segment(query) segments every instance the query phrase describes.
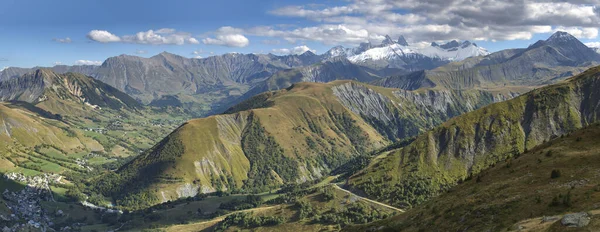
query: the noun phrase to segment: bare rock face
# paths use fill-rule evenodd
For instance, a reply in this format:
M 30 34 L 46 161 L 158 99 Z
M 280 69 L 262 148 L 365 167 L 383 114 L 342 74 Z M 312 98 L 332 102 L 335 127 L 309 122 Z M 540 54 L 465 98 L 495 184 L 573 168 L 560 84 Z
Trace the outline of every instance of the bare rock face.
M 385 123 L 389 123 L 392 119 L 393 116 L 388 104 L 392 103 L 390 99 L 375 91 L 364 86 L 352 83 L 340 85 L 332 88 L 334 95 L 336 95 L 342 104 L 356 114 L 375 118 Z
M 332 88 L 334 94 L 343 105 L 354 113 L 362 117 L 380 132 L 387 135 L 389 139 L 400 139 L 416 135 L 426 129 L 433 127 L 455 116 L 472 111 L 486 105 L 512 97 L 513 96 L 495 96 L 490 93 L 483 91 L 436 90 L 418 91 L 397 90 L 392 92 L 392 96 L 386 96 L 378 92 L 363 85 L 355 83 L 346 83 Z
M 591 219 L 587 212 L 580 212 L 578 213 L 568 214 L 563 216 L 561 220 L 561 224 L 564 226 L 569 227 L 573 227 L 577 228 L 584 227 L 588 225 Z

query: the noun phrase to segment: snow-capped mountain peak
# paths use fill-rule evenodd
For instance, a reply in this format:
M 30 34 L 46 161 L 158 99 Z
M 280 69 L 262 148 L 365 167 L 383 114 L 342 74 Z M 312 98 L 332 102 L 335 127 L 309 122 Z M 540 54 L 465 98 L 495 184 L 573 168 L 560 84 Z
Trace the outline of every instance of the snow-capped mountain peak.
M 451 61 L 458 61 L 473 56 L 486 55 L 490 53 L 486 49 L 479 47 L 475 44 L 468 41 L 458 42 L 460 41 L 453 40 L 441 45 L 434 42 L 429 46 L 425 47 L 412 46 L 408 44 L 403 36 L 399 37 L 398 41 L 394 41 L 387 35 L 380 45 L 361 51 L 353 53 L 347 53 L 349 60 L 356 63 L 369 61 L 388 60 L 395 60 L 393 59 L 404 60 L 411 59 L 417 57 L 419 59 L 426 58 Z
M 565 42 L 578 40 L 575 37 L 568 33 L 563 31 L 558 31 L 556 32 L 545 41 L 548 42 Z

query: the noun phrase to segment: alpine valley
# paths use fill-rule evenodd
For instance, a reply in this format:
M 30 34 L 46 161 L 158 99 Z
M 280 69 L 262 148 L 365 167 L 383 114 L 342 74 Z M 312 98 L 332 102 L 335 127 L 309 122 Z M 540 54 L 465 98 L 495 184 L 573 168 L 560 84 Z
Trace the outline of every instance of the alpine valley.
M 600 187 L 597 140 L 600 129 L 600 54 L 568 33 L 560 31 L 527 47 L 490 52 L 472 42 L 455 40 L 428 44 L 409 44 L 402 35 L 397 40 L 387 36 L 380 44 L 363 43 L 350 49 L 338 45 L 319 55 L 311 51 L 288 55 L 228 53 L 204 58 L 189 58 L 165 52 L 147 58 L 128 55 L 112 56 L 99 65 L 85 65 L 24 68 L 8 67 L 0 71 L 0 170 L 4 176 L 0 181 L 3 194 L 0 206 L 0 226 L 5 231 L 433 231 L 593 231 L 600 227 Z

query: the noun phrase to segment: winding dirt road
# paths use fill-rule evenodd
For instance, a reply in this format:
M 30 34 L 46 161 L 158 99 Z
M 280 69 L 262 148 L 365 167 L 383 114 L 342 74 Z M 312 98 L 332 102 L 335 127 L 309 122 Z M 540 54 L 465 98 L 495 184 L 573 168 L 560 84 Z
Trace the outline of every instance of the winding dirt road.
M 401 213 L 405 212 L 404 210 L 388 205 L 383 203 L 366 198 L 359 196 L 347 190 L 342 188 L 336 184 L 330 184 L 333 186 L 338 189 L 342 191 L 353 195 L 357 197 L 362 200 L 367 201 L 371 203 L 379 205 L 387 208 L 392 209 Z

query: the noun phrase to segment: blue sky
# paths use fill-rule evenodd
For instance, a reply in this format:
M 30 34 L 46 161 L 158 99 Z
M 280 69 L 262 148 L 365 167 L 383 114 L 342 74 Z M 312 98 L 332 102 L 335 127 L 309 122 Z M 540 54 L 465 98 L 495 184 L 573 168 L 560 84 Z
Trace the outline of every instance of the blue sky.
M 535 1 L 518 1 L 508 6 L 500 1 L 486 0 L 486 5 L 479 7 L 488 12 L 474 12 L 472 6 L 459 7 L 462 0 L 448 0 L 457 2 L 456 7 L 435 9 L 433 5 L 422 5 L 424 1 L 409 0 L 403 1 L 369 0 L 341 1 L 301 1 L 242 0 L 224 1 L 135 1 L 29 0 L 2 0 L 0 11 L 0 68 L 7 66 L 29 67 L 36 66 L 51 66 L 56 63 L 71 64 L 102 61 L 111 56 L 126 54 L 148 57 L 166 51 L 188 57 L 203 57 L 230 52 L 253 53 L 277 52 L 281 54 L 310 49 L 321 53 L 336 45 L 352 46 L 365 41 L 379 41 L 385 33 L 396 37 L 403 34 L 409 42 L 422 45 L 434 41 L 446 41 L 452 39 L 471 40 L 491 51 L 516 47 L 525 47 L 539 39 L 544 39 L 557 30 L 566 30 L 585 42 L 597 41 L 598 18 L 594 6 L 587 3 L 576 4 L 564 3 L 539 3 Z M 518 8 L 525 8 L 529 11 L 540 11 L 533 16 L 527 12 L 521 12 Z M 135 37 L 139 32 L 146 37 Z

